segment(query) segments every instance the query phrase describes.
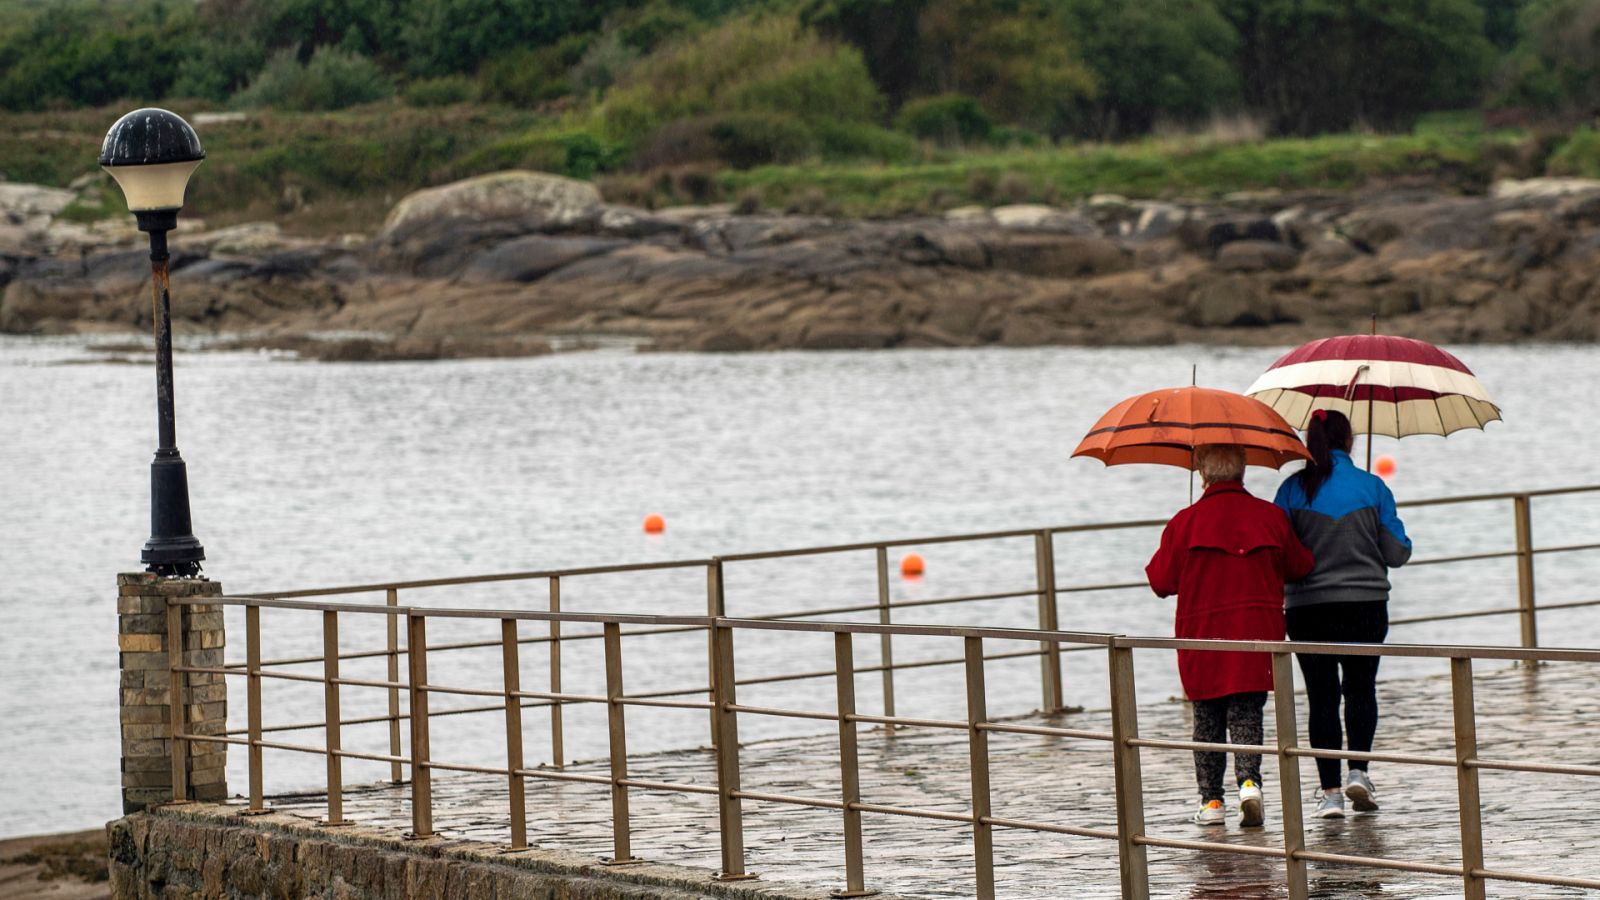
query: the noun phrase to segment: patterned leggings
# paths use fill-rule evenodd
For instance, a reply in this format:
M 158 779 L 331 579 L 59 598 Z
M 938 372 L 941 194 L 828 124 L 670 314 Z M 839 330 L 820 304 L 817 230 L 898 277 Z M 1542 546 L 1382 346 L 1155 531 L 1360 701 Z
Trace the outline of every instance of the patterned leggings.
M 1267 696 L 1266 692 L 1246 692 L 1193 702 L 1193 741 L 1209 743 L 1261 744 L 1263 740 L 1263 711 Z M 1196 776 L 1202 801 L 1223 800 L 1223 778 L 1226 766 L 1226 754 L 1222 752 L 1194 751 Z M 1236 783 L 1241 784 L 1248 779 L 1261 786 L 1261 754 L 1235 754 L 1235 769 Z

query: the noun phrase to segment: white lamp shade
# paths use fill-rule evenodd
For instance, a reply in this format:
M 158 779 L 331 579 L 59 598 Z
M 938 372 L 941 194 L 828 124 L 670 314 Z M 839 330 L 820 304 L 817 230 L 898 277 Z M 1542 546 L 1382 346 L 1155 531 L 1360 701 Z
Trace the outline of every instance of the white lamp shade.
M 129 209 L 133 212 L 178 209 L 184 205 L 187 184 L 192 174 L 203 160 L 196 160 L 145 165 L 102 166 L 118 183 L 125 195 Z

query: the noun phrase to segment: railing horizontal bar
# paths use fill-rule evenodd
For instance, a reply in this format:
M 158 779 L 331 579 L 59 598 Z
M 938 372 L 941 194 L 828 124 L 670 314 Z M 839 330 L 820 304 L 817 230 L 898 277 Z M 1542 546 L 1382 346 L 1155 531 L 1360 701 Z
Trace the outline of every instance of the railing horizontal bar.
M 715 708 L 712 703 L 704 701 L 677 701 L 661 700 L 639 697 L 620 697 L 615 701 L 620 705 L 662 708 L 702 710 L 709 710 Z
M 1284 751 L 1288 756 L 1305 758 L 1359 760 L 1401 764 L 1421 765 L 1453 768 L 1459 763 L 1453 758 L 1365 752 L 1346 750 L 1327 750 L 1302 747 L 1293 747 Z
M 465 696 L 496 697 L 504 699 L 509 695 L 503 690 L 497 690 L 458 687 L 439 685 L 422 684 L 414 686 L 416 691 L 431 694 L 439 694 Z
M 1055 833 L 1083 837 L 1113 840 L 1117 839 L 1116 831 L 1110 831 L 1003 818 L 999 817 L 985 816 L 980 819 L 982 824 L 1010 828 Z
M 711 559 L 697 559 L 565 569 L 523 572 L 355 585 L 303 590 L 264 592 L 244 596 L 264 598 L 291 598 L 358 593 L 384 592 L 398 590 L 542 579 L 553 577 L 570 577 L 707 566 L 715 561 Z
M 259 740 L 252 743 L 264 749 L 272 749 L 284 751 L 308 753 L 320 755 L 325 755 L 329 749 L 325 747 Z M 246 741 L 246 745 L 253 742 Z
M 365 679 L 336 678 L 331 680 L 331 683 L 339 685 L 360 686 L 365 687 L 405 689 L 405 683 Z
M 1044 529 L 1052 534 L 1065 534 L 1092 531 L 1163 527 L 1167 524 L 1167 520 L 1161 519 L 1145 519 L 1141 520 L 1127 520 L 1103 523 L 1088 523 L 1063 526 L 1057 526 Z
M 547 780 L 606 785 L 611 784 L 611 778 L 607 776 L 593 775 L 565 772 L 547 769 L 519 769 L 514 774 L 518 776 L 538 778 Z
M 859 802 L 851 802 L 848 807 L 853 810 L 910 817 L 940 820 L 972 825 L 974 818 L 970 813 L 949 813 L 941 811 L 883 805 Z
M 1600 766 L 1566 765 L 1557 764 L 1521 763 L 1513 761 L 1484 759 L 1468 759 L 1463 763 L 1466 767 L 1492 771 L 1524 772 L 1535 773 L 1586 776 L 1600 776 Z
M 1370 857 L 1364 857 L 1307 850 L 1301 850 L 1294 853 L 1294 858 L 1311 861 L 1362 866 L 1458 877 L 1463 875 L 1462 868 L 1441 865 Z
M 477 766 L 468 764 L 446 763 L 430 760 L 423 765 L 429 769 L 473 773 L 478 774 L 508 776 L 512 774 L 509 769 L 502 767 Z
M 224 735 L 211 735 L 181 734 L 177 737 L 183 740 L 198 742 L 221 743 L 248 746 L 249 742 L 247 739 L 231 737 Z
M 489 712 L 504 712 L 504 704 L 464 707 L 429 712 L 430 718 L 437 718 L 442 716 Z M 409 721 L 410 717 L 408 713 L 399 713 L 395 715 L 374 715 L 340 720 L 341 725 L 357 725 L 372 724 L 391 721 Z M 324 727 L 324 721 L 320 720 L 299 723 L 264 726 L 261 730 L 265 732 L 317 729 Z M 520 704 L 523 709 L 537 709 L 549 707 L 552 703 L 546 702 Z M 226 735 L 244 734 L 248 732 L 246 728 L 223 731 Z
M 1500 609 L 1478 610 L 1465 612 L 1413 617 L 1392 620 L 1388 623 L 1392 626 L 1493 616 L 1519 613 L 1521 610 L 1517 608 L 1498 608 Z
M 1133 840 L 1135 844 L 1164 848 L 1255 856 L 1282 859 L 1285 854 L 1283 848 L 1166 838 L 1143 835 L 1134 835 Z
M 1144 588 L 1148 589 L 1148 582 L 1142 581 L 1138 582 L 1129 582 L 1098 584 L 1065 586 L 1059 586 L 1055 589 L 1057 594 L 1070 593 Z
M 1541 554 L 1583 551 L 1600 549 L 1600 543 L 1589 543 L 1585 544 L 1566 545 L 1532 549 L 1531 552 L 1536 555 Z
M 847 718 L 851 721 L 872 723 L 876 724 L 942 728 L 965 730 L 969 728 L 969 724 L 964 721 L 948 720 L 923 719 L 892 716 L 883 716 L 864 714 L 851 714 Z
M 1518 556 L 1517 550 L 1497 551 L 1453 556 L 1435 557 L 1413 560 L 1406 563 L 1407 567 L 1432 565 L 1506 558 Z
M 1108 742 L 1113 740 L 1113 736 L 1108 732 L 1098 732 L 1040 726 L 1032 726 L 987 722 L 978 724 L 978 729 L 984 731 L 1073 738 Z M 1115 838 L 1115 832 L 1109 833 Z
M 812 711 L 754 706 L 739 704 L 729 704 L 726 708 L 733 712 L 780 717 L 835 721 L 839 718 L 836 713 L 825 713 Z
M 959 542 L 995 540 L 1022 537 L 1031 537 L 1038 532 L 1036 528 L 1012 530 L 879 541 L 724 555 L 719 558 L 723 563 L 767 560 L 860 551 L 875 550 L 879 548 L 926 545 Z
M 658 782 L 633 778 L 619 779 L 619 783 L 626 786 L 662 791 L 717 795 L 719 792 L 717 788 L 709 786 L 667 782 Z
M 1529 497 L 1552 496 L 1576 493 L 1591 492 L 1600 490 L 1600 485 L 1584 485 L 1534 490 L 1518 493 L 1526 493 Z
M 262 672 L 257 673 L 261 678 L 304 683 L 325 684 L 325 678 L 321 675 L 304 675 L 295 673 L 277 672 Z
M 1046 641 L 1061 643 L 1107 646 L 1113 636 L 1105 633 L 1089 633 L 1040 630 L 1036 629 L 922 625 L 890 625 L 869 623 L 769 621 L 733 618 L 718 618 L 715 622 L 717 627 L 740 628 L 757 630 L 808 631 L 824 633 L 883 634 L 912 637 L 979 637 L 993 640 Z
M 1131 738 L 1126 742 L 1129 746 L 1155 749 L 1184 750 L 1207 752 L 1257 754 L 1265 752 L 1272 753 L 1270 749 L 1263 751 L 1263 745 L 1241 745 L 1226 743 L 1214 743 L 1177 740 Z
M 549 701 L 554 701 L 578 703 L 608 703 L 608 698 L 602 695 L 591 695 L 568 693 L 521 690 L 513 693 L 511 696 Z M 551 705 L 548 703 L 536 704 L 540 707 Z M 485 709 L 500 709 L 503 707 L 485 707 Z M 524 704 L 524 708 L 530 708 L 528 704 Z M 495 696 L 503 696 L 502 693 Z M 438 715 L 436 712 L 430 715 Z
M 1588 600 L 1584 601 L 1576 601 L 1560 603 L 1554 603 L 1548 604 L 1542 603 L 1537 605 L 1537 610 L 1541 612 L 1548 611 L 1593 607 L 1594 606 L 1600 606 L 1600 600 Z
M 1600 889 L 1600 881 L 1596 880 L 1557 876 L 1549 876 L 1518 872 L 1486 869 L 1474 869 L 1472 874 L 1479 878 L 1557 886 L 1579 887 L 1593 890 Z
M 1038 589 L 1029 590 L 970 595 L 898 602 L 886 604 L 889 609 L 899 609 L 1032 596 L 1038 596 Z M 808 610 L 798 610 L 752 617 L 759 620 L 770 621 L 783 621 L 796 618 L 845 613 L 875 611 L 883 608 L 883 604 L 873 603 Z
M 775 803 L 797 805 L 818 808 L 841 810 L 845 807 L 843 801 L 816 799 L 796 796 L 740 790 L 733 793 L 736 798 Z
M 1314 654 L 1448 659 L 1453 658 L 1542 661 L 1600 662 L 1600 650 L 1549 648 L 1527 649 L 1517 647 L 1474 645 L 1355 644 L 1284 641 L 1233 641 L 1119 636 L 1109 636 L 1120 647 L 1151 649 L 1182 649 L 1249 652 Z
M 411 761 L 410 757 L 352 751 L 342 749 L 334 752 L 335 756 L 381 762 L 409 764 Z

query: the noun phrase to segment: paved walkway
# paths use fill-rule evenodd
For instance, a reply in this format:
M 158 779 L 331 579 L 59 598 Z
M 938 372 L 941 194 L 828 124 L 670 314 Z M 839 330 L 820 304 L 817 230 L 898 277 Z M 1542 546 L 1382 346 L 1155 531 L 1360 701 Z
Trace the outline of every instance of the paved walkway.
M 1593 765 L 1600 763 L 1600 672 L 1574 663 L 1480 671 L 1476 680 L 1480 757 Z M 1600 879 L 1600 829 L 1595 826 L 1597 787 L 1584 778 L 1485 772 L 1481 776 L 1486 864 L 1490 869 Z M 990 740 L 994 816 L 1114 830 L 1111 759 L 1107 743 L 994 733 Z M 1448 767 L 1372 765 L 1383 811 L 1339 821 L 1307 820 L 1307 845 L 1312 850 L 1459 865 L 1455 773 Z M 969 807 L 966 732 L 911 728 L 893 736 L 863 731 L 859 745 L 864 801 L 965 813 Z M 957 823 L 865 814 L 867 886 L 907 897 L 972 897 L 971 832 Z M 1109 841 L 996 828 L 997 894 L 1003 898 L 1118 897 L 1115 844 Z M 843 887 L 843 845 L 836 811 L 745 801 L 747 867 L 767 879 Z M 1187 751 L 1143 750 L 1148 835 L 1269 846 L 1281 840 L 1274 758 L 1264 760 L 1269 812 L 1264 830 L 1202 829 L 1187 822 L 1194 796 L 1192 757 Z M 638 790 L 632 793 L 633 853 L 657 861 L 714 868 L 719 864 L 714 797 Z M 1264 858 L 1150 849 L 1153 895 L 1183 898 L 1286 898 L 1281 862 Z M 1421 678 L 1382 682 L 1378 751 L 1450 756 L 1453 742 L 1447 678 Z M 540 846 L 610 855 L 610 807 L 605 786 L 529 782 L 530 840 Z M 745 790 L 833 799 L 838 796 L 837 737 L 827 736 L 746 745 L 742 750 Z M 435 828 L 450 837 L 509 842 L 504 781 L 496 777 L 441 777 L 435 779 Z M 1459 880 L 1373 868 L 1312 864 L 1312 897 L 1428 898 L 1461 896 Z M 629 772 L 635 778 L 715 785 L 711 754 L 698 750 L 633 758 Z M 410 823 L 406 789 L 386 785 L 349 791 L 345 815 L 362 823 L 407 828 Z M 1140 710 L 1141 736 L 1183 739 L 1189 735 L 1183 704 L 1169 703 Z M 1589 896 L 1582 890 L 1492 881 L 1489 896 L 1513 898 Z M 274 797 L 278 810 L 316 818 L 325 811 L 321 796 Z M 1087 712 L 1064 717 L 1057 725 L 1109 731 L 1107 714 Z M 607 773 L 603 763 L 570 765 L 568 771 Z M 1304 762 L 1301 782 L 1315 788 L 1314 765 Z

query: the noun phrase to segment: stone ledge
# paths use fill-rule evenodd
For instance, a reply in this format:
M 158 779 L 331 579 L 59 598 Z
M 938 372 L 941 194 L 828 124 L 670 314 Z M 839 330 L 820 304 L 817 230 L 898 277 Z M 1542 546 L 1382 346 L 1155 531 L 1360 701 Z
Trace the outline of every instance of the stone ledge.
M 648 863 L 613 868 L 577 853 L 535 849 L 508 854 L 497 844 L 437 838 L 409 842 L 391 830 L 355 825 L 334 829 L 320 828 L 303 818 L 281 812 L 242 818 L 237 806 L 191 803 L 156 807 L 109 823 L 112 897 L 145 899 L 161 889 L 207 896 L 320 896 L 329 893 L 354 900 L 488 898 L 510 896 L 556 896 L 587 900 L 689 900 L 693 898 L 743 898 L 769 900 L 819 900 L 829 895 L 828 889 L 754 881 L 719 883 L 707 869 Z

